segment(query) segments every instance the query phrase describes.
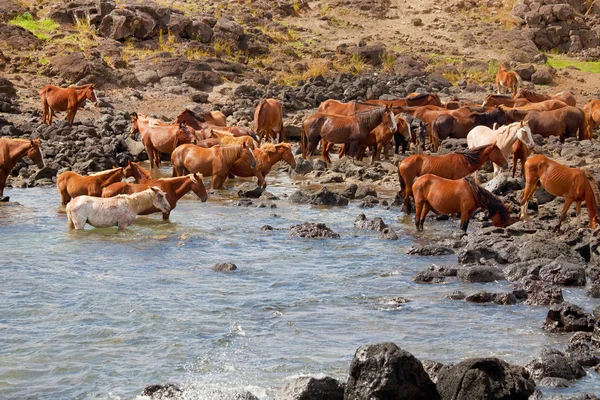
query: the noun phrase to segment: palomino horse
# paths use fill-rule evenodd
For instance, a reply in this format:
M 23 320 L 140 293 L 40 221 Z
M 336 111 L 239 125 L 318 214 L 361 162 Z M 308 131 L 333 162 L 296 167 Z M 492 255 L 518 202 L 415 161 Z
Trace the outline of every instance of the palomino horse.
M 509 121 L 511 122 L 527 120 L 532 134 L 539 134 L 545 137 L 554 136 L 559 136 L 562 143 L 566 137 L 579 137 L 580 141 L 585 136 L 585 117 L 583 111 L 576 107 L 568 106 L 560 109 L 548 111 L 530 111 L 514 109 L 506 109 L 505 111 Z
M 518 99 L 524 98 L 533 103 L 536 103 L 552 99 L 559 100 L 565 103 L 570 106 L 576 106 L 576 99 L 570 91 L 563 91 L 558 93 L 554 95 L 547 95 L 535 92 L 528 89 L 522 89 L 515 98 Z
M 266 143 L 261 147 L 252 151 L 257 162 L 256 167 L 252 168 L 248 162 L 242 159 L 237 160 L 232 167 L 230 171 L 233 175 L 240 177 L 249 177 L 256 176 L 258 180 L 256 183 L 264 189 L 267 186 L 266 177 L 272 168 L 274 164 L 282 160 L 289 164 L 294 169 L 296 164 L 291 145 L 287 143 L 272 144 Z
M 73 198 L 85 195 L 97 197 L 101 197 L 103 188 L 120 181 L 127 175 L 123 168 L 116 168 L 85 176 L 80 175 L 72 171 L 67 171 L 60 174 L 57 179 L 57 188 L 61 197 L 62 203 L 64 206 Z
M 90 84 L 83 86 L 72 86 L 65 88 L 60 88 L 52 85 L 48 85 L 42 88 L 39 93 L 42 104 L 42 123 L 46 123 L 47 119 L 50 126 L 55 111 L 67 111 L 66 121 L 72 124 L 77 111 L 86 99 L 90 100 L 97 105 L 97 99 L 94 90 L 97 84 Z
M 417 179 L 412 186 L 415 199 L 416 213 L 415 222 L 417 230 L 422 232 L 425 219 L 431 209 L 444 214 L 451 214 L 460 213 L 460 228 L 466 233 L 470 219 L 475 211 L 479 208 L 485 209 L 489 212 L 493 225 L 499 227 L 504 227 L 510 224 L 510 214 L 499 198 L 479 186 L 471 179 L 450 180 L 431 174 L 425 174 Z
M 196 130 L 199 130 L 207 126 L 214 126 L 223 127 L 227 126 L 224 114 L 218 111 L 206 111 L 196 112 L 186 108 L 186 109 L 179 114 L 172 123 L 174 125 L 184 123 Z
M 154 180 L 148 180 L 138 184 L 134 184 L 125 182 L 117 182 L 105 188 L 102 193 L 102 197 L 106 198 L 124 194 L 131 194 L 141 192 L 151 187 L 155 187 L 159 188 L 164 192 L 170 208 L 167 212 L 163 212 L 163 219 L 168 219 L 172 210 L 176 208 L 177 201 L 192 190 L 203 203 L 207 200 L 207 192 L 204 184 L 202 180 L 202 175 L 194 174 L 190 174 L 182 177 L 166 178 Z M 147 209 L 141 210 L 137 215 L 146 215 L 162 211 L 153 205 L 149 205 Z
M 520 216 L 523 221 L 528 219 L 527 213 L 528 203 L 536 190 L 539 183 L 548 193 L 565 198 L 565 203 L 555 231 L 559 231 L 562 223 L 571 204 L 575 201 L 577 216 L 577 227 L 580 226 L 582 200 L 586 202 L 590 220 L 589 227 L 594 230 L 598 222 L 598 214 L 597 209 L 599 192 L 597 183 L 582 170 L 565 166 L 543 155 L 534 155 L 525 162 L 525 173 L 526 185 L 521 202 L 521 211 Z
M 303 130 L 301 138 L 302 146 L 302 155 L 305 160 L 307 156 L 312 156 L 321 138 L 326 142 L 348 144 L 348 155 L 357 158 L 360 145 L 372 129 L 384 121 L 389 126 L 392 131 L 396 131 L 396 125 L 393 113 L 389 107 L 381 107 L 370 111 L 366 111 L 350 116 L 331 115 L 320 113 L 316 113 L 306 118 L 303 122 Z M 331 162 L 327 149 L 327 145 L 322 146 L 322 158 L 327 164 Z
M 489 94 L 482 104 L 483 107 L 493 107 L 497 106 L 502 105 L 509 107 L 518 107 L 527 105 L 532 103 L 530 101 L 524 98 L 514 98 L 508 95 L 503 95 Z
M 266 140 L 276 141 L 279 143 L 283 142 L 285 137 L 285 130 L 283 124 L 283 109 L 281 103 L 275 99 L 270 98 L 268 99 L 262 99 L 259 103 L 254 114 L 254 131 L 259 138 L 258 143 L 260 144 L 263 138 Z
M 164 193 L 158 187 L 152 187 L 141 192 L 130 195 L 121 195 L 111 198 L 100 198 L 88 196 L 80 196 L 69 203 L 66 208 L 68 220 L 69 229 L 83 230 L 86 223 L 99 228 L 118 226 L 119 231 L 127 228 L 141 212 L 153 206 L 165 213 L 169 212 L 170 207 Z
M 507 124 L 507 118 L 503 110 L 498 107 L 490 111 L 483 113 L 471 113 L 466 115 L 462 113 L 453 114 L 453 113 L 439 115 L 433 123 L 432 130 L 433 137 L 437 140 L 442 141 L 449 137 L 456 138 L 466 138 L 470 131 L 477 126 L 483 125 L 487 127 L 492 128 L 494 124 L 503 125 Z
M 491 129 L 485 126 L 478 126 L 471 130 L 467 136 L 468 147 L 473 148 L 492 143 L 496 144 L 506 159 L 512 151 L 513 145 L 517 140 L 521 142 L 531 149 L 535 146 L 530 128 L 526 122 L 521 121 L 513 123 L 509 125 L 503 126 L 496 130 Z M 494 178 L 500 171 L 500 167 L 494 163 Z M 477 171 L 475 171 L 475 179 L 478 183 Z
M 233 136 L 229 134 L 217 131 L 218 130 L 211 129 L 211 134 L 217 137 L 219 141 L 222 146 L 228 146 L 246 144 L 251 150 L 258 148 L 259 144 L 250 136 Z
M 150 168 L 156 167 L 160 167 L 161 161 L 160 152 L 171 154 L 176 147 L 183 144 L 193 143 L 197 140 L 193 129 L 182 123 L 179 125 L 161 125 L 151 124 L 146 115 L 133 113 L 132 116 L 132 124 L 130 134 L 140 133 L 141 139 L 146 149 L 150 163 Z
M 413 155 L 408 157 L 401 162 L 398 168 L 401 189 L 400 193 L 404 196 L 404 207 L 406 214 L 410 213 L 410 204 L 409 200 L 412 193 L 412 185 L 415 178 L 428 173 L 433 174 L 448 179 L 460 179 L 472 173 L 478 169 L 489 160 L 500 165 L 504 168 L 508 167 L 508 162 L 497 145 L 494 143 L 461 152 L 453 153 L 442 155 Z
M 245 144 L 241 145 L 231 146 L 226 147 L 216 146 L 209 148 L 203 148 L 193 145 L 184 145 L 179 147 L 173 152 L 171 161 L 173 166 L 173 176 L 181 176 L 191 173 L 200 173 L 204 176 L 212 176 L 211 189 L 218 189 L 222 187 L 232 167 L 238 159 L 242 159 L 249 163 L 251 168 L 255 168 L 257 164 L 256 158 L 250 148 L 249 149 Z
M 600 100 L 592 100 L 584 106 L 583 110 L 585 117 L 585 139 L 592 139 L 592 132 L 596 125 L 600 124 Z
M 9 201 L 9 196 L 4 197 L 3 192 L 7 178 L 17 162 L 25 156 L 32 160 L 40 169 L 44 167 L 44 163 L 40 139 L 29 140 L 23 139 L 15 139 L 3 137 L 0 137 L 0 201 Z
M 500 94 L 500 89 L 502 86 L 504 93 L 508 89 L 513 97 L 517 95 L 518 87 L 522 82 L 520 77 L 515 71 L 511 71 L 505 62 L 499 62 L 498 67 L 497 74 L 495 79 L 497 87 L 497 94 Z

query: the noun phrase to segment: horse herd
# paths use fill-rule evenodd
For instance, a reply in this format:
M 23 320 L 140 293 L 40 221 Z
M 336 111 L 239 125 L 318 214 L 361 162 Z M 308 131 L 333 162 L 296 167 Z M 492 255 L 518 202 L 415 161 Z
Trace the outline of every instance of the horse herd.
M 398 171 L 404 212 L 411 213 L 411 196 L 416 208 L 415 226 L 420 231 L 429 210 L 448 214 L 461 213 L 461 229 L 466 230 L 471 216 L 477 208 L 487 209 L 495 226 L 506 226 L 513 222 L 506 208 L 498 198 L 478 185 L 477 170 L 489 160 L 494 164 L 494 176 L 508 166 L 507 157 L 513 152 L 513 178 L 520 159 L 526 184 L 521 206 L 521 219 L 527 219 L 527 203 L 540 183 L 549 193 L 567 198 L 557 226 L 558 230 L 570 205 L 575 201 L 579 223 L 581 204 L 585 200 L 590 217 L 590 227 L 595 227 L 598 219 L 596 210 L 598 186 L 584 171 L 563 166 L 541 155 L 529 157 L 535 144 L 532 135 L 557 136 L 563 141 L 566 137 L 591 138 L 592 129 L 600 120 L 600 101 L 593 100 L 580 111 L 572 94 L 565 91 L 550 97 L 525 89 L 517 93 L 518 83 L 511 82 L 514 72 L 500 65 L 496 84 L 510 89 L 513 96 L 489 95 L 482 104 L 454 97 L 443 105 L 438 95 L 431 93 L 414 93 L 401 99 L 356 101 L 345 103 L 330 99 L 320 104 L 318 111 L 303 120 L 301 138 L 302 155 L 305 159 L 313 155 L 320 143 L 322 160 L 331 163 L 329 154 L 335 144 L 339 145 L 339 157 L 348 156 L 362 160 L 368 147 L 372 149 L 371 162 L 388 157 L 392 143 L 404 153 L 412 143 L 416 153 L 399 162 Z M 85 176 L 69 171 L 58 175 L 57 187 L 66 210 L 71 228 L 82 229 L 86 222 L 94 226 L 118 226 L 121 230 L 133 221 L 133 216 L 161 212 L 166 220 L 181 197 L 192 190 L 203 202 L 208 198 L 202 177 L 212 176 L 210 189 L 220 189 L 228 177 L 257 177 L 258 185 L 264 188 L 267 184 L 265 177 L 276 163 L 283 160 L 295 168 L 295 161 L 291 145 L 285 142 L 282 104 L 274 99 L 263 99 L 257 106 L 254 117 L 254 129 L 227 125 L 225 116 L 218 111 L 193 111 L 186 108 L 170 123 L 139 113 L 132 114 L 130 135 L 139 134 L 148 156 L 151 170 L 161 165 L 161 154 L 170 154 L 173 178 L 156 179 L 137 163 L 129 162 L 127 166 Z M 55 111 L 67 111 L 67 121 L 72 123 L 76 112 L 86 99 L 96 102 L 95 85 L 65 87 L 48 86 L 39 91 L 43 109 L 43 122 L 51 123 Z M 0 199 L 8 175 L 18 159 L 26 155 L 41 168 L 44 162 L 39 139 L 31 140 L 0 138 Z M 467 139 L 469 150 L 442 155 L 423 155 L 426 146 L 435 153 L 441 142 L 448 137 Z M 476 179 L 462 179 L 473 173 Z M 124 182 L 124 178 L 132 178 L 134 183 Z

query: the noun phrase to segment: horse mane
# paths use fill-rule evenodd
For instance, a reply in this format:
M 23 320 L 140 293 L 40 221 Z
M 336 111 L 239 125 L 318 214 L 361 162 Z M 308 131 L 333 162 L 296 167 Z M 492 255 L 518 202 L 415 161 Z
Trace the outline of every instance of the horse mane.
M 277 150 L 277 148 L 275 144 L 269 143 L 265 143 L 259 148 L 265 153 L 275 153 Z
M 152 179 L 152 176 L 150 172 L 144 168 L 138 165 L 133 168 L 136 168 L 139 173 L 144 177 L 148 179 Z
M 186 108 L 180 115 L 186 112 L 187 111 L 192 117 L 201 122 L 207 122 L 207 119 L 212 120 L 213 120 L 211 113 L 209 111 L 205 111 L 203 110 L 199 112 L 194 111 Z
M 488 95 L 487 99 L 495 98 L 500 99 L 512 99 L 512 96 L 508 95 L 500 94 L 491 94 L 489 95 Z
M 244 149 L 245 148 L 241 145 L 235 145 L 233 146 L 221 147 L 222 155 L 224 162 L 229 165 L 234 163 L 237 160 Z
M 127 201 L 127 202 L 132 209 L 142 210 L 152 206 L 153 195 L 154 191 L 151 189 L 147 189 L 143 191 L 129 195 L 120 195 L 115 197 L 119 197 L 123 196 Z
M 435 94 L 427 93 L 419 93 L 417 94 L 407 96 L 407 99 L 414 100 L 418 100 Z
M 107 175 L 115 172 L 121 170 L 122 172 L 122 167 L 118 167 L 120 168 L 114 168 L 97 172 L 95 173 L 88 174 L 88 176 L 98 176 Z
M 500 218 L 503 224 L 507 224 L 510 220 L 510 215 L 508 211 L 500 199 L 496 196 L 490 192 L 476 184 L 472 178 L 468 177 L 469 178 L 465 178 L 469 184 L 477 206 L 483 208 L 487 209 L 491 214 L 500 213 Z
M 471 165 L 475 165 L 479 163 L 484 149 L 491 145 L 489 144 L 480 146 L 474 148 L 461 151 L 458 151 L 454 154 L 459 154 L 464 156 L 465 157 L 467 162 Z
M 358 113 L 354 113 L 358 119 L 359 125 L 376 126 L 380 124 L 383 115 L 386 111 L 386 107 L 382 107 L 371 110 L 365 111 Z

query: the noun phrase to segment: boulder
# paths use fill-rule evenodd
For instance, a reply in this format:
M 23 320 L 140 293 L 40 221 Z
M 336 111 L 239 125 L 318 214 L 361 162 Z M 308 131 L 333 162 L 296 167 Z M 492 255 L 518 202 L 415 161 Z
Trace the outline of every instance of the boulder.
M 484 399 L 488 400 L 497 399 L 526 400 L 535 392 L 535 384 L 530 375 L 523 367 L 511 365 L 497 358 L 475 358 L 465 360 L 455 365 L 442 368 L 438 375 L 437 387 L 442 400 L 477 400 Z
M 145 151 L 145 147 L 142 142 L 136 141 L 131 138 L 127 137 L 125 140 L 125 145 L 127 148 L 130 154 L 136 157 L 140 155 L 141 153 Z
M 0 23 L 0 38 L 2 38 L 2 42 L 14 49 L 23 51 L 28 50 L 36 50 L 42 46 L 43 42 L 30 32 L 18 26 Z
M 328 227 L 322 223 L 314 223 L 306 222 L 301 224 L 292 226 L 291 228 L 291 236 L 301 237 L 308 238 L 338 238 L 341 236 L 334 232 Z
M 544 305 L 559 304 L 565 302 L 562 294 L 562 290 L 558 287 L 537 279 L 537 277 L 531 277 L 529 276 L 522 279 L 518 287 L 520 289 L 526 291 L 527 297 L 524 303 L 531 305 Z
M 0 77 L 0 93 L 4 93 L 10 96 L 14 96 L 17 92 L 12 82 L 6 78 Z
M 514 68 L 514 71 L 520 76 L 522 80 L 527 81 L 531 80 L 531 76 L 535 73 L 536 69 L 532 64 L 528 64 L 530 65 L 522 66 L 518 66 Z
M 259 198 L 263 192 L 263 189 L 255 183 L 251 182 L 246 182 L 237 187 L 237 191 L 238 197 Z
M 474 265 L 472 266 L 463 266 L 458 269 L 457 278 L 462 281 L 469 282 L 480 282 L 484 283 L 488 282 L 492 282 L 505 279 L 502 273 L 498 268 L 492 266 L 480 265 Z
M 330 377 L 319 378 L 308 376 L 302 376 L 292 380 L 286 384 L 276 396 L 276 400 L 344 400 L 344 386 L 338 381 Z
M 140 396 L 146 396 L 153 400 L 168 399 L 176 399 L 180 397 L 183 391 L 178 385 L 172 383 L 160 384 L 149 385 L 144 388 Z
M 233 263 L 215 263 L 211 268 L 212 270 L 217 271 L 232 271 L 237 270 L 237 266 Z
M 337 193 L 329 191 L 325 186 L 323 188 L 310 197 L 310 204 L 317 205 L 347 206 L 350 201 Z
M 552 76 L 551 72 L 547 69 L 539 69 L 532 74 L 531 78 L 531 82 L 535 84 L 548 84 L 552 83 Z
M 368 220 L 364 214 L 360 214 L 357 218 L 354 223 L 354 227 L 359 229 L 368 230 L 372 230 L 381 232 L 388 226 L 380 217 L 376 217 L 372 220 Z
M 580 378 L 586 375 L 584 369 L 574 360 L 565 356 L 563 353 L 555 349 L 545 347 L 547 348 L 542 349 L 539 356 L 530 362 L 526 367 L 533 379 L 537 381 L 547 377 L 564 378 L 562 379 L 572 380 Z
M 355 46 L 349 47 L 344 51 L 350 55 L 356 55 L 361 59 L 375 66 L 380 65 L 382 61 L 381 59 L 385 51 L 385 47 L 382 42 L 377 42 L 371 45 L 361 46 Z
M 570 263 L 563 258 L 565 257 L 560 257 L 540 269 L 539 274 L 540 279 L 555 284 L 573 286 L 584 286 L 586 282 L 586 275 L 585 268 L 580 265 Z
M 235 40 L 239 40 L 244 33 L 244 29 L 241 25 L 236 22 L 224 17 L 221 17 L 213 28 L 213 30 L 215 37 L 220 37 L 229 38 Z
M 18 1 L 10 0 L 0 0 L 0 22 L 7 22 L 15 17 L 29 11 L 28 9 Z
M 543 329 L 553 332 L 571 332 L 584 331 L 591 332 L 594 328 L 594 318 L 579 306 L 569 303 L 563 303 L 561 304 L 553 305 L 549 310 L 545 321 L 543 325 Z
M 590 297 L 593 298 L 600 298 L 600 281 L 595 281 L 597 282 L 592 282 L 587 285 L 585 289 L 585 294 Z
M 389 342 L 359 347 L 352 361 L 350 367 L 349 375 L 344 394 L 344 400 L 385 400 L 389 399 L 402 400 L 436 400 L 440 398 L 435 385 L 428 376 L 419 360 L 408 352 L 401 349 L 393 343 Z
M 114 80 L 110 68 L 101 59 L 89 57 L 80 52 L 75 52 L 64 55 L 58 55 L 50 59 L 50 64 L 53 71 L 68 81 L 75 83 L 92 83 L 96 83 L 100 85 Z

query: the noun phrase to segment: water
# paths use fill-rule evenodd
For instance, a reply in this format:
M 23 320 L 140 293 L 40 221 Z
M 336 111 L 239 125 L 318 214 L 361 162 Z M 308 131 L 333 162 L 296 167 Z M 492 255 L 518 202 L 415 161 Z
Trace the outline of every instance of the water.
M 187 387 L 200 399 L 214 398 L 214 390 L 250 390 L 262 399 L 272 399 L 288 377 L 304 374 L 326 374 L 344 380 L 357 346 L 390 340 L 420 358 L 452 363 L 468 357 L 495 356 L 523 366 L 546 344 L 563 349 L 570 335 L 549 335 L 540 329 L 547 307 L 478 305 L 443 298 L 455 290 L 511 290 L 508 283 L 464 285 L 455 281 L 441 285 L 417 285 L 410 280 L 415 273 L 433 264 L 453 263 L 456 257 L 416 257 L 405 255 L 407 249 L 418 243 L 426 243 L 431 236 L 457 229 L 456 221 L 428 223 L 424 234 L 416 235 L 412 222 L 395 210 L 359 209 L 356 202 L 345 208 L 322 208 L 277 201 L 277 209 L 234 206 L 234 188 L 229 182 L 229 190 L 210 197 L 204 204 L 190 194 L 181 200 L 167 223 L 158 215 L 140 218 L 125 232 L 87 227 L 84 232 L 70 232 L 56 188 L 8 189 L 13 203 L 0 204 L 0 284 L 0 399 L 48 398 L 107 399 L 134 399 L 146 385 L 172 381 Z M 289 237 L 288 226 L 306 221 L 324 222 L 341 235 L 341 239 L 315 240 Z M 397 242 L 378 239 L 375 233 L 353 230 L 353 220 L 363 211 L 370 218 L 380 215 L 401 237 Z M 600 392 L 600 377 L 590 369 L 587 376 L 568 389 L 545 391 L 553 393 Z M 279 196 L 294 192 L 295 184 L 281 172 L 269 176 L 269 191 Z M 590 310 L 600 302 L 585 297 L 581 289 L 565 289 L 565 297 Z M 231 273 L 211 271 L 210 266 L 217 262 L 235 262 L 240 269 Z M 412 300 L 398 308 L 388 299 L 400 296 Z M 287 229 L 261 232 L 261 225 Z

